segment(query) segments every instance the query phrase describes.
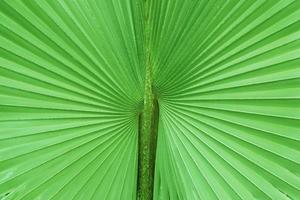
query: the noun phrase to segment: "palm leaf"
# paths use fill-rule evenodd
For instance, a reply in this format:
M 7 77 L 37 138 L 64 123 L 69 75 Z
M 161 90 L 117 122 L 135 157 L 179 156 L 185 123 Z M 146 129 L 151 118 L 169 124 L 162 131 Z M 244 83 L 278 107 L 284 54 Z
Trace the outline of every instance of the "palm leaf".
M 0 5 L 0 136 L 0 199 L 54 199 L 137 199 L 139 172 L 138 165 L 141 131 L 141 116 L 145 111 L 145 98 L 157 98 L 159 111 L 158 123 L 153 199 L 296 199 L 300 197 L 300 28 L 300 1 L 294 0 L 270 1 L 245 1 L 233 0 L 197 1 L 137 0 L 56 0 L 50 1 L 28 0 L 1 0 Z M 148 68 L 151 72 L 149 83 L 151 87 L 147 90 L 147 78 Z

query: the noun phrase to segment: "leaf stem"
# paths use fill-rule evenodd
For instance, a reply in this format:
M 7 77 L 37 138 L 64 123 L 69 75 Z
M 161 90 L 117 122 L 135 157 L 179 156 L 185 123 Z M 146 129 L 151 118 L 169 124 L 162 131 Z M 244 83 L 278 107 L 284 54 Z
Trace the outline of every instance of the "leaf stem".
M 145 106 L 143 111 L 140 116 L 139 144 L 138 161 L 138 181 L 137 200 L 153 200 L 153 195 L 155 166 L 156 152 L 157 141 L 158 125 L 158 121 L 159 109 L 157 100 L 154 97 L 151 102 L 146 106 Z
M 154 170 L 155 171 L 156 146 L 157 140 L 158 119 L 159 111 L 158 102 L 156 98 L 153 94 L 152 87 L 152 72 L 150 36 L 150 16 L 149 18 L 150 10 L 150 0 L 146 0 L 144 6 L 145 12 L 144 19 L 144 32 L 145 62 L 146 70 L 145 83 L 144 100 L 144 104 L 142 112 L 140 116 L 139 129 L 139 140 L 138 163 L 138 167 L 137 200 L 152 200 L 153 198 Z

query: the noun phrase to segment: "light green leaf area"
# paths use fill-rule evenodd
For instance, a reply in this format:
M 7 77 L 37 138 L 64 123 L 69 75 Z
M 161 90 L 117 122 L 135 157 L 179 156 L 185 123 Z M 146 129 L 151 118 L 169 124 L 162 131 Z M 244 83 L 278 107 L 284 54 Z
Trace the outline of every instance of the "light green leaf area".
M 300 199 L 300 0 L 245 0 L 147 0 L 148 6 L 141 0 L 0 0 L 0 200 L 119 200 L 137 200 L 138 170 L 138 142 L 140 127 L 140 117 L 144 107 L 146 66 L 151 66 L 152 95 L 157 98 L 159 111 L 153 198 L 159 200 L 223 200 L 240 199 L 247 200 L 258 199 L 289 200 Z

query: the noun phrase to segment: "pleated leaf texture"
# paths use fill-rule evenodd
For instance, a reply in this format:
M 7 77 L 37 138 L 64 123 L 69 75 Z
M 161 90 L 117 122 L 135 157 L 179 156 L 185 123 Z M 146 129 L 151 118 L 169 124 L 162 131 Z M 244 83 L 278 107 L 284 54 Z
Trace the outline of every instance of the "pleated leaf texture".
M 254 200 L 293 200 L 300 199 L 300 0 L 294 0 L 194 0 L 151 0 L 149 10 L 149 31 L 145 31 L 145 17 L 144 0 L 0 0 L 0 182 L 0 200 L 92 200 L 135 200 L 137 195 L 139 115 L 143 106 L 146 66 L 145 54 L 147 50 L 144 42 L 146 37 L 150 38 L 149 50 L 153 69 L 153 89 L 159 105 L 158 130 L 154 184 L 154 199 L 169 200 L 229 200 L 233 199 Z

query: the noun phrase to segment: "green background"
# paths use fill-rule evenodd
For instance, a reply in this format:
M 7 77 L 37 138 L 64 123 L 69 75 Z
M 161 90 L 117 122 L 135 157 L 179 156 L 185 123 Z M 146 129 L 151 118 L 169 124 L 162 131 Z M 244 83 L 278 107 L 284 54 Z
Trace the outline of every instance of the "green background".
M 151 0 L 149 10 L 150 30 L 145 33 L 144 5 L 142 0 L 0 0 L 0 200 L 26 200 L 117 199 L 132 200 L 136 199 L 137 163 L 138 115 L 143 105 L 145 69 L 145 34 L 150 38 L 151 64 L 153 68 L 153 89 L 158 98 L 159 108 L 158 138 L 154 190 L 154 199 L 189 200 L 273 199 L 278 200 L 300 199 L 300 0 L 259 0 L 255 1 L 229 0 Z

